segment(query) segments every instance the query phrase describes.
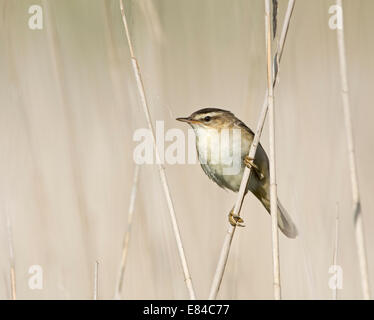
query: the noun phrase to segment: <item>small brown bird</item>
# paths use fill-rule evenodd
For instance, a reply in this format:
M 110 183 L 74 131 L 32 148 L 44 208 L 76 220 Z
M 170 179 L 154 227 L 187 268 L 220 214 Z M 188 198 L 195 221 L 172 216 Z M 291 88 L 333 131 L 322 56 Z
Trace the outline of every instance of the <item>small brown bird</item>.
M 259 143 L 256 153 L 255 159 L 248 158 L 249 150 L 254 138 L 254 132 L 249 128 L 231 112 L 216 108 L 205 108 L 192 113 L 190 117 L 182 118 L 178 118 L 175 120 L 186 122 L 193 128 L 196 136 L 196 146 L 198 155 L 202 168 L 208 177 L 224 189 L 229 189 L 235 192 L 239 191 L 240 186 L 245 166 L 251 167 L 251 175 L 248 182 L 246 192 L 251 191 L 261 202 L 267 211 L 270 213 L 270 197 L 269 160 L 263 147 Z M 295 238 L 298 233 L 295 225 L 278 199 L 278 226 L 285 235 L 290 238 Z M 229 220 L 232 225 L 242 226 L 243 221 L 239 216 L 235 215 L 231 211 L 229 215 Z M 224 144 L 216 137 L 220 135 L 224 128 L 229 134 L 228 143 Z M 238 170 L 232 171 L 233 163 L 235 159 L 239 159 L 239 163 Z

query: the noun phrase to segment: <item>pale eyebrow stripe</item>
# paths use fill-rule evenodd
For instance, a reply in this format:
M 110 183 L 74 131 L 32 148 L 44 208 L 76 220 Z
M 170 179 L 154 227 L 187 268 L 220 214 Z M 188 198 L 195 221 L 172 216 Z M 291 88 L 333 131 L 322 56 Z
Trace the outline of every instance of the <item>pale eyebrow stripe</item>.
M 207 116 L 214 117 L 218 115 L 218 113 L 216 112 L 212 112 L 204 114 L 203 114 L 199 116 L 199 119 L 205 118 Z

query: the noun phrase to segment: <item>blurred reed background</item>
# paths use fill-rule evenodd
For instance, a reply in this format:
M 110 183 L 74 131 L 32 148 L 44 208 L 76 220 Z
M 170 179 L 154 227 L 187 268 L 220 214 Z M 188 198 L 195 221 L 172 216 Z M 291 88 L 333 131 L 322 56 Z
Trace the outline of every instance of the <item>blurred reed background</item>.
M 92 299 L 94 287 L 95 261 L 99 261 L 99 299 L 110 299 L 114 297 L 135 167 L 132 155 L 136 144 L 132 138 L 134 130 L 146 126 L 131 68 L 118 0 L 0 0 L 0 245 L 0 299 L 10 299 L 10 239 L 13 244 L 17 299 Z M 338 298 L 362 299 L 359 268 L 354 235 L 351 194 L 340 85 L 336 32 L 328 27 L 330 0 L 297 0 L 282 60 L 279 86 L 275 91 L 278 195 L 298 226 L 300 236 L 294 241 L 280 235 L 282 295 L 286 299 L 330 299 L 333 293 L 328 284 L 331 275 L 328 271 L 333 262 L 337 205 L 339 209 L 339 248 L 336 261 L 343 269 L 343 289 L 338 291 Z M 164 120 L 166 129 L 175 127 L 188 130 L 174 118 L 188 115 L 202 106 L 215 106 L 229 109 L 255 130 L 266 87 L 266 69 L 263 0 L 125 0 L 127 15 L 136 55 L 140 64 L 153 120 Z M 130 244 L 121 298 L 188 299 L 168 212 L 156 166 L 146 165 L 141 168 Z M 199 165 L 165 165 L 190 270 L 198 298 L 207 298 L 226 228 L 228 213 L 236 199 L 235 194 L 220 189 L 205 176 Z M 372 166 L 374 145 L 372 98 L 374 66 L 373 19 L 374 2 L 370 0 L 345 0 L 344 6 L 348 72 L 359 178 L 366 235 L 369 274 L 374 282 L 373 230 L 374 226 L 374 171 Z M 271 219 L 259 202 L 250 193 L 246 198 L 242 212 L 247 226 L 236 233 L 219 297 L 231 299 L 272 299 Z M 31 290 L 28 285 L 30 265 L 41 265 L 44 272 L 43 290 Z M 44 30 L 29 30 L 29 6 L 43 6 Z M 279 0 L 279 25 L 283 18 L 287 1 Z M 268 151 L 268 131 L 265 127 L 261 142 Z

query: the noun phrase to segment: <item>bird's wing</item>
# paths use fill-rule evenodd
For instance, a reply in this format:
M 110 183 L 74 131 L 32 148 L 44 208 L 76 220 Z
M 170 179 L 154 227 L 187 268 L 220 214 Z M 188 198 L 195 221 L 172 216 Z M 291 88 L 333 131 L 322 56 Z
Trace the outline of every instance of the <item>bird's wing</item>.
M 253 140 L 254 134 L 254 133 L 245 123 L 240 120 L 241 119 L 236 118 L 235 122 L 234 123 L 235 125 L 249 134 L 252 138 Z
M 259 142 L 257 149 L 255 159 L 255 163 L 259 168 L 264 177 L 268 177 L 269 175 L 269 161 L 266 152 L 262 146 Z M 250 141 L 253 141 L 255 133 L 244 123 L 240 120 L 236 118 L 235 125 L 241 129 L 242 129 L 243 133 L 247 136 Z

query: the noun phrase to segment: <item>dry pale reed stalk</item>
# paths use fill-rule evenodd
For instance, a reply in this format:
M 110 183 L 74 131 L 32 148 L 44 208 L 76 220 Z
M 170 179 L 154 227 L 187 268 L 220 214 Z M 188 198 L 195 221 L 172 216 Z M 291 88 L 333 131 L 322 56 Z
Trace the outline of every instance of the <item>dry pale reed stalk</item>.
M 8 243 L 9 248 L 10 266 L 10 276 L 11 294 L 11 298 L 12 300 L 16 300 L 16 284 L 15 265 L 15 261 L 13 244 L 13 240 L 11 224 L 9 215 L 7 213 L 7 223 Z
M 357 174 L 357 168 L 354 143 L 352 121 L 349 98 L 349 90 L 347 72 L 346 54 L 344 36 L 344 21 L 342 20 L 341 28 L 337 27 L 337 36 L 339 56 L 339 63 L 340 71 L 343 106 L 348 152 L 349 169 L 350 173 L 352 197 L 353 203 L 353 210 L 355 233 L 357 250 L 359 261 L 361 277 L 361 281 L 362 291 L 364 299 L 370 299 L 370 294 L 368 270 L 366 252 L 364 230 L 363 220 L 361 208 L 359 189 Z M 341 0 L 337 0 L 336 3 L 341 9 L 342 16 L 341 17 L 343 20 L 343 8 Z
M 128 212 L 128 220 L 127 229 L 124 237 L 122 251 L 120 266 L 117 282 L 116 286 L 115 299 L 119 299 L 122 291 L 123 280 L 126 264 L 130 238 L 132 227 L 135 208 L 135 202 L 137 193 L 138 183 L 139 177 L 140 165 L 136 165 L 135 170 L 132 188 L 130 198 L 130 202 Z
M 267 83 L 268 97 L 269 119 L 269 160 L 270 182 L 270 204 L 272 227 L 272 245 L 273 267 L 273 283 L 274 297 L 277 301 L 281 299 L 280 269 L 279 254 L 279 237 L 278 230 L 277 199 L 276 171 L 275 152 L 275 109 L 274 102 L 272 62 L 272 49 L 271 28 L 270 5 L 270 0 L 265 0 L 265 27 L 266 41 L 267 63 Z
M 337 202 L 336 206 L 336 210 L 335 229 L 335 240 L 334 244 L 333 261 L 333 266 L 337 266 L 337 257 L 338 249 L 339 231 L 339 205 Z M 333 300 L 337 300 L 337 286 L 336 284 L 333 290 L 332 297 Z
M 223 244 L 210 290 L 209 299 L 216 299 L 222 280 L 227 262 L 233 237 L 236 229 L 236 227 L 229 225 Z M 277 85 L 279 65 L 281 59 L 290 21 L 294 7 L 295 0 L 289 0 L 288 5 L 283 24 L 282 30 L 276 55 L 278 67 L 274 69 L 274 78 L 273 86 Z M 249 153 L 249 158 L 255 158 L 256 151 L 258 146 L 268 110 L 268 90 L 266 90 L 264 101 L 258 122 L 255 134 Z M 243 203 L 246 188 L 251 171 L 252 170 L 246 167 L 244 171 L 237 199 L 233 212 L 240 215 L 241 208 Z
M 173 203 L 170 192 L 164 167 L 161 163 L 160 159 L 160 155 L 157 147 L 155 135 L 150 113 L 140 70 L 137 60 L 135 56 L 129 31 L 124 8 L 123 1 L 120 0 L 120 8 L 123 22 L 131 57 L 132 66 L 141 102 L 146 118 L 149 129 L 150 129 L 154 146 L 156 155 L 156 161 L 158 166 L 161 182 L 165 196 L 169 211 L 173 230 L 184 275 L 186 285 L 189 293 L 190 299 L 196 299 L 191 277 L 190 274 L 182 242 L 176 217 Z
M 10 271 L 11 288 L 11 298 L 12 300 L 16 300 L 16 285 L 15 274 L 15 270 L 14 266 L 11 266 Z
M 95 262 L 94 279 L 94 285 L 93 300 L 98 300 L 98 289 L 99 281 L 98 283 L 99 266 L 99 261 L 97 261 Z

